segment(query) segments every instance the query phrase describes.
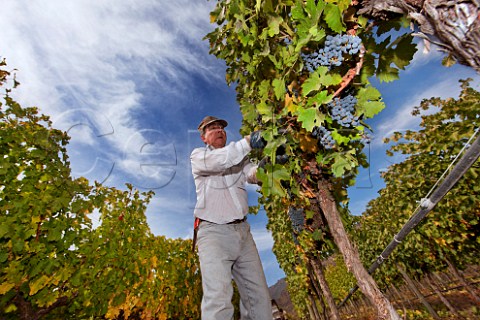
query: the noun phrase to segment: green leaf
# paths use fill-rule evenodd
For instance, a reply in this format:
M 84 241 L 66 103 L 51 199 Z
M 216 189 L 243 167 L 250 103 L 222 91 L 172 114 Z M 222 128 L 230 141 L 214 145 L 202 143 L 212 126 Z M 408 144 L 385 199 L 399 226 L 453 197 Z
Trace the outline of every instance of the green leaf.
M 25 244 L 23 240 L 18 238 L 16 239 L 12 239 L 13 241 L 13 252 L 17 254 L 21 254 L 24 248 L 24 244 Z
M 304 13 L 304 11 L 301 4 L 300 4 L 293 6 L 291 12 L 291 16 L 293 20 L 297 20 L 297 21 L 305 19 L 306 17 Z
M 279 99 L 283 98 L 285 94 L 285 82 L 282 80 L 284 79 L 275 79 L 272 81 L 272 85 L 273 85 L 276 98 Z
M 307 0 L 305 4 L 305 11 L 311 16 L 315 16 L 315 14 L 317 11 L 316 5 L 314 0 Z
M 315 213 L 314 211 L 310 210 L 306 210 L 305 213 L 305 218 L 308 219 L 312 219 L 314 217 Z
M 413 41 L 413 37 L 411 34 L 407 34 L 394 41 L 392 45 L 396 45 L 395 49 L 394 54 L 392 61 L 395 65 L 397 65 L 400 69 L 404 70 L 406 66 L 408 66 L 412 60 L 415 53 L 416 53 L 417 49 L 416 45 Z
M 377 71 L 377 78 L 378 78 L 380 82 L 386 82 L 386 83 L 394 81 L 399 79 L 399 73 L 398 69 L 391 67 L 387 67 Z
M 306 109 L 302 107 L 299 106 L 297 110 L 298 116 L 298 121 L 302 122 L 302 127 L 308 131 L 311 132 L 314 126 L 320 126 L 323 122 L 325 118 L 325 115 L 321 114 L 318 109 L 319 108 L 314 107 Z
M 321 83 L 325 86 L 334 86 L 340 84 L 342 81 L 342 76 L 338 74 L 335 74 L 323 73 L 324 69 L 320 69 L 319 67 L 320 77 L 320 79 Z
M 350 140 L 351 139 L 342 135 L 335 129 L 336 130 L 333 130 L 331 134 L 333 139 L 339 144 L 343 144 L 347 145 Z
M 314 96 L 310 98 L 309 97 L 308 103 L 309 105 L 313 105 L 314 104 L 318 106 L 325 104 L 331 101 L 332 97 L 332 95 L 329 95 L 327 90 L 322 90 Z
M 383 102 L 379 101 L 368 101 L 363 104 L 365 110 L 364 114 L 366 118 L 370 118 L 374 116 L 384 109 L 385 108 L 385 104 Z
M 282 197 L 284 197 L 286 193 L 281 184 L 281 180 L 290 180 L 290 175 L 288 171 L 284 167 L 277 165 L 272 166 L 267 164 L 266 168 L 271 169 L 273 172 L 268 172 L 263 169 L 262 168 L 258 170 L 257 175 L 258 179 L 262 182 L 262 193 L 268 195 L 276 195 Z
M 342 21 L 342 13 L 339 7 L 338 6 L 333 4 L 327 3 L 325 7 L 325 20 L 327 24 L 334 32 L 339 33 L 344 32 L 345 28 Z
M 271 37 L 279 33 L 279 26 L 283 21 L 283 19 L 279 16 L 269 16 L 268 23 L 268 35 Z
M 273 111 L 272 112 L 272 107 L 268 105 L 263 101 L 259 103 L 256 108 L 258 113 L 265 116 L 271 116 Z
M 358 92 L 357 97 L 358 101 L 357 104 L 358 106 L 357 111 L 359 115 L 363 114 L 366 118 L 370 118 L 377 114 L 384 109 L 385 105 L 381 100 L 381 95 L 379 91 L 375 88 L 371 86 L 364 87 L 366 88 L 361 88 Z
M 268 80 L 262 80 L 262 81 L 259 86 L 259 94 L 261 98 L 262 96 L 262 100 L 267 100 L 268 98 L 269 91 L 270 87 L 270 81 Z
M 6 224 L 0 224 L 0 238 L 5 237 L 3 236 L 7 235 L 10 230 L 10 226 Z
M 333 156 L 334 161 L 332 165 L 332 171 L 335 177 L 341 177 L 344 175 L 345 171 L 352 169 L 352 165 L 353 163 L 351 161 L 352 157 L 350 154 L 346 153 L 337 153 Z
M 322 85 L 319 74 L 316 72 L 312 72 L 309 77 L 302 85 L 302 91 L 304 96 L 306 96 L 312 92 L 320 89 Z
M 0 252 L 0 263 L 3 263 L 7 261 L 8 259 L 8 252 Z

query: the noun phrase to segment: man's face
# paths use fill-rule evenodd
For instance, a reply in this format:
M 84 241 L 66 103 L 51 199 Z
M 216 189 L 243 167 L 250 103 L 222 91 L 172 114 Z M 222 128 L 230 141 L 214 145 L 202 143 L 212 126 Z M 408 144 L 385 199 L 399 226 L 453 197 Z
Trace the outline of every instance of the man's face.
M 226 144 L 226 133 L 221 123 L 217 122 L 214 122 L 210 124 L 204 129 L 204 131 L 203 135 L 201 135 L 202 140 L 207 144 L 210 145 L 215 148 L 221 148 L 225 146 Z

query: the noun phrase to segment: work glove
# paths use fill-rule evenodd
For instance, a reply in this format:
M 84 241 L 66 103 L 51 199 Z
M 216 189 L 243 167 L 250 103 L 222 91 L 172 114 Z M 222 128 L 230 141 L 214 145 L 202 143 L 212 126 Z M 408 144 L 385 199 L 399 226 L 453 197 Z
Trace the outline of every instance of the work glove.
M 250 138 L 250 145 L 252 149 L 262 149 L 266 146 L 267 142 L 266 142 L 261 135 L 261 131 L 255 131 L 251 133 Z

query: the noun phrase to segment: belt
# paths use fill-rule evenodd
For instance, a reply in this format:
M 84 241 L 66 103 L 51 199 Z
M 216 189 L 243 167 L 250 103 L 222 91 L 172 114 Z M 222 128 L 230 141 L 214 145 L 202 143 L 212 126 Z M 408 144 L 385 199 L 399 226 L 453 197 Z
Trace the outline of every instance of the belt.
M 201 221 L 205 221 L 204 220 L 197 218 L 195 218 L 194 223 L 194 231 L 192 247 L 192 252 L 195 252 L 195 246 L 196 244 L 198 227 L 199 227 Z M 237 224 L 242 223 L 246 221 L 246 216 L 242 219 L 237 219 L 230 222 L 226 223 L 228 225 L 233 224 Z
M 246 221 L 246 217 L 242 218 L 244 219 L 237 219 L 227 223 L 228 224 L 236 224 L 241 223 Z

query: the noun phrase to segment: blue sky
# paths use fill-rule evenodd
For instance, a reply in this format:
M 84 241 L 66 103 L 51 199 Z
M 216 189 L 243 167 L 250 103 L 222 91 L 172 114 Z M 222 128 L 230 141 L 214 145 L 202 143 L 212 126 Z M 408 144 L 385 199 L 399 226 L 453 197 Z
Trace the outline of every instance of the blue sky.
M 214 115 L 228 119 L 227 133 L 230 141 L 239 139 L 241 116 L 233 88 L 226 85 L 224 63 L 208 53 L 208 43 L 201 39 L 215 27 L 209 23 L 209 14 L 216 2 L 192 0 L 105 0 L 49 1 L 3 0 L 0 15 L 0 57 L 6 58 L 9 67 L 18 69 L 17 78 L 22 84 L 12 95 L 24 106 L 38 106 L 41 112 L 51 116 L 55 127 L 69 132 L 71 139 L 68 149 L 74 176 L 82 176 L 122 189 L 127 182 L 142 190 L 154 190 L 156 194 L 147 209 L 147 219 L 153 234 L 175 238 L 191 238 L 195 193 L 189 161 L 192 148 L 203 145 L 196 130 L 197 124 L 206 115 Z M 386 157 L 382 139 L 393 132 L 415 128 L 420 121 L 410 116 L 410 112 L 423 98 L 459 96 L 458 78 L 474 77 L 478 88 L 479 78 L 472 69 L 460 66 L 447 69 L 440 64 L 442 55 L 434 50 L 427 54 L 418 52 L 413 63 L 401 75 L 401 80 L 386 84 L 373 82 L 382 93 L 388 108 L 368 123 L 374 128 L 374 138 L 369 148 L 370 168 L 360 172 L 356 185 L 349 189 L 353 214 L 360 214 L 369 200 L 375 197 L 382 186 L 379 172 L 398 159 Z M 271 250 L 273 241 L 265 226 L 267 220 L 263 211 L 249 218 L 270 286 L 284 276 Z M 256 187 L 249 186 L 250 204 L 256 205 Z

